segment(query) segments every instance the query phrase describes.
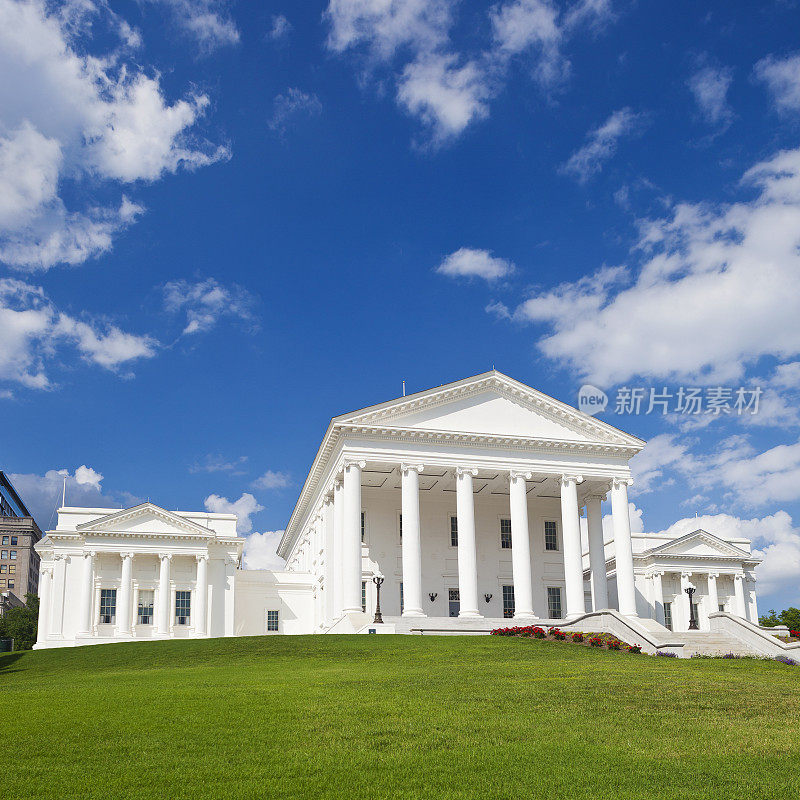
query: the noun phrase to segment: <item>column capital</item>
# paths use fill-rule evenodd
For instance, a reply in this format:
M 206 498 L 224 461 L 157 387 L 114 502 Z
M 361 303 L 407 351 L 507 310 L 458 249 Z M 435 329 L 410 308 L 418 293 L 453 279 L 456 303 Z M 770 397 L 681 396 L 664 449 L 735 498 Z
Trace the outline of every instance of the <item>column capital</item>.
M 716 580 L 719 577 L 720 573 L 718 572 L 708 572 L 707 574 L 707 578 Z
M 329 506 L 333 503 L 333 497 L 331 492 L 330 491 L 325 494 L 325 495 L 323 499 L 323 506 L 327 508 Z
M 210 556 L 206 553 L 195 554 L 196 561 L 199 563 L 201 561 L 208 561 Z
M 628 487 L 633 484 L 633 478 L 626 476 L 614 476 L 611 480 L 611 489 L 617 489 L 623 486 Z
M 46 575 L 51 577 L 53 576 L 53 572 L 54 570 L 52 566 L 45 566 L 41 568 L 42 575 Z
M 745 580 L 749 583 L 753 583 L 754 585 L 757 581 L 757 577 L 754 575 L 745 575 Z
M 734 580 L 737 581 L 741 581 L 745 578 L 743 573 L 737 573 L 733 575 Z
M 120 555 L 122 560 L 129 559 L 133 559 L 135 553 L 128 551 L 125 552 L 121 552 Z
M 421 474 L 424 470 L 424 464 L 417 464 L 401 463 L 400 466 L 401 473 L 406 473 L 410 471 L 414 471 Z
M 457 466 L 454 469 L 454 473 L 456 477 L 464 475 L 469 475 L 473 477 L 477 476 L 478 472 L 477 468 L 473 468 Z
M 356 466 L 363 470 L 366 466 L 366 461 L 357 459 L 350 459 L 342 462 L 342 469 L 345 470 Z
M 558 476 L 558 481 L 560 486 L 564 486 L 570 483 L 575 483 L 576 485 L 582 483 L 584 479 L 582 475 L 576 474 L 565 473 Z
M 687 579 L 693 576 L 693 572 L 691 571 L 682 570 L 681 573 L 681 577 L 682 579 L 686 578 Z
M 509 479 L 513 481 L 513 480 L 522 478 L 524 480 L 531 480 L 533 475 L 531 471 L 520 470 L 514 469 L 509 469 Z
M 171 553 L 159 553 L 158 556 L 161 561 L 165 560 L 171 561 L 173 554 Z
M 650 578 L 656 578 L 656 577 L 660 578 L 664 576 L 666 571 L 662 570 L 657 570 L 649 573 L 648 576 Z
M 55 561 L 66 560 L 66 554 L 61 553 L 57 553 L 53 555 L 53 560 Z
M 83 552 L 83 557 L 86 558 L 92 558 L 92 560 L 95 556 L 96 558 L 97 552 L 93 550 L 87 550 Z

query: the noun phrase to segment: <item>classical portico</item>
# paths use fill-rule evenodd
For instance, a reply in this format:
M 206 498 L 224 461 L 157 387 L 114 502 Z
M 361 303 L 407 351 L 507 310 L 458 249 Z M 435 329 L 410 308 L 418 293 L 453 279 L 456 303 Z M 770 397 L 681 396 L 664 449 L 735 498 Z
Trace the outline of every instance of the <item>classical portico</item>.
M 463 619 L 513 617 L 519 620 L 575 618 L 585 612 L 580 513 L 586 506 L 593 547 L 592 608 L 605 608 L 608 601 L 601 524 L 604 501 L 609 494 L 617 556 L 620 612 L 635 617 L 637 612 L 627 489 L 631 482 L 628 461 L 645 443 L 494 371 L 333 419 L 279 548 L 290 572 L 314 570 L 318 541 L 330 542 L 323 559 L 316 561 L 320 592 L 333 598 L 316 625 L 319 630 L 346 628 L 338 621 L 371 612 L 374 602 L 373 574 L 384 575 L 381 602 L 385 616 L 409 618 L 458 616 Z

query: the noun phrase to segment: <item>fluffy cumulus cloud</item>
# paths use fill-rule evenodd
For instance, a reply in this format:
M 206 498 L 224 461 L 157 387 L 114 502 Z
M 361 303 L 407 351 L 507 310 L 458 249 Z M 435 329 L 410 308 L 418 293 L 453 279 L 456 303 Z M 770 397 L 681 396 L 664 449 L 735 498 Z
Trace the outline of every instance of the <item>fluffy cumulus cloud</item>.
M 103 475 L 85 464 L 71 472 L 67 469 L 52 469 L 41 475 L 29 473 L 11 474 L 10 479 L 39 525 L 44 530 L 52 529 L 56 521 L 56 511 L 61 505 L 65 478 L 66 480 L 66 502 L 68 506 L 80 506 L 104 508 L 130 507 L 142 501 L 129 493 L 105 492 L 102 486 Z
M 601 170 L 605 162 L 612 158 L 616 151 L 618 142 L 621 138 L 633 136 L 640 133 L 647 119 L 646 115 L 634 112 L 626 107 L 612 113 L 606 121 L 587 135 L 585 144 L 571 155 L 562 168 L 563 172 L 576 178 L 580 183 L 584 183 Z
M 733 73 L 731 68 L 706 66 L 694 73 L 688 81 L 688 86 L 693 96 L 701 115 L 706 122 L 712 125 L 726 125 L 730 123 L 733 115 L 727 101 L 727 94 L 733 79 Z
M 784 151 L 752 167 L 742 176 L 742 190 L 751 197 L 731 204 L 675 203 L 665 218 L 639 221 L 639 238 L 631 253 L 633 264 L 612 268 L 604 267 L 591 275 L 532 296 L 504 314 L 517 321 L 535 323 L 548 329 L 537 344 L 544 355 L 572 369 L 576 374 L 601 387 L 643 376 L 711 384 L 741 380 L 750 366 L 763 356 L 772 356 L 782 362 L 794 361 L 800 352 L 800 281 L 800 149 Z
M 126 332 L 112 324 L 101 320 L 79 319 L 59 310 L 47 297 L 42 288 L 20 280 L 6 278 L 0 280 L 0 381 L 36 389 L 49 389 L 52 385 L 47 368 L 48 363 L 58 363 L 65 350 L 75 351 L 87 362 L 116 372 L 136 360 L 155 356 L 158 345 L 150 336 L 141 336 Z
M 509 275 L 515 270 L 512 263 L 504 259 L 496 257 L 486 250 L 466 248 L 461 248 L 445 257 L 436 269 L 438 273 L 451 277 L 463 277 L 468 278 L 479 277 L 491 282 Z
M 204 503 L 206 510 L 213 513 L 237 514 L 237 533 L 250 533 L 252 528 L 251 516 L 265 509 L 260 505 L 252 494 L 244 492 L 238 500 L 232 501 L 225 497 L 213 494 L 205 498 Z
M 162 287 L 165 310 L 173 314 L 181 314 L 185 316 L 184 336 L 210 331 L 223 317 L 239 320 L 254 329 L 256 323 L 253 316 L 254 296 L 243 288 L 237 285 L 224 286 L 212 277 L 197 281 L 178 280 L 169 282 Z
M 601 24 L 613 17 L 609 0 L 582 0 L 561 6 L 546 0 L 511 0 L 491 6 L 486 13 L 490 36 L 481 44 L 465 52 L 453 42 L 452 32 L 457 20 L 457 0 L 331 0 L 325 15 L 330 25 L 328 47 L 339 55 L 347 51 L 361 52 L 365 63 L 363 78 L 382 68 L 392 70 L 398 106 L 423 123 L 428 135 L 428 144 L 438 146 L 460 135 L 471 123 L 488 116 L 490 101 L 503 88 L 511 63 L 517 59 L 527 65 L 533 77 L 542 88 L 550 90 L 562 83 L 569 73 L 569 60 L 564 54 L 564 47 L 577 30 Z
M 765 83 L 775 105 L 779 111 L 790 112 L 800 110 L 800 54 L 794 54 L 784 58 L 777 58 L 773 56 L 768 56 L 757 63 L 754 70 L 756 78 Z
M 644 449 L 632 459 L 630 464 L 634 479 L 634 483 L 631 489 L 631 493 L 644 494 L 660 488 L 675 481 L 665 477 L 665 469 L 680 465 L 687 456 L 688 448 L 686 443 L 677 439 L 673 434 L 660 434 L 650 439 Z
M 295 87 L 288 90 L 274 97 L 272 115 L 268 123 L 270 129 L 280 134 L 285 134 L 292 121 L 301 117 L 311 117 L 318 116 L 322 110 L 322 105 L 318 97 L 314 94 L 306 93 Z
M 257 489 L 266 490 L 284 488 L 290 485 L 290 478 L 287 473 L 278 471 L 268 470 L 252 482 L 252 487 Z
M 237 44 L 240 40 L 240 33 L 230 14 L 230 3 L 226 0 L 148 0 L 148 2 L 166 7 L 181 30 L 197 42 L 202 53 L 210 53 L 224 46 Z
M 282 570 L 285 566 L 285 560 L 279 557 L 276 551 L 284 531 L 269 531 L 261 533 L 253 533 L 246 538 L 243 555 L 244 569 L 255 569 Z
M 181 168 L 195 169 L 228 157 L 227 148 L 209 144 L 198 137 L 194 128 L 210 104 L 207 96 L 196 92 L 174 102 L 166 98 L 158 76 L 140 67 L 125 54 L 138 35 L 103 3 L 89 0 L 59 6 L 38 0 L 0 0 L 0 167 L 0 260 L 18 269 L 46 269 L 57 264 L 76 264 L 110 250 L 115 235 L 133 222 L 143 209 L 120 192 L 120 187 L 142 181 L 154 181 Z M 66 202 L 70 185 L 79 182 L 83 186 L 102 187 L 103 201 Z M 93 31 L 110 31 L 119 45 L 115 49 L 97 56 L 88 52 Z M 116 202 L 107 198 L 117 190 Z

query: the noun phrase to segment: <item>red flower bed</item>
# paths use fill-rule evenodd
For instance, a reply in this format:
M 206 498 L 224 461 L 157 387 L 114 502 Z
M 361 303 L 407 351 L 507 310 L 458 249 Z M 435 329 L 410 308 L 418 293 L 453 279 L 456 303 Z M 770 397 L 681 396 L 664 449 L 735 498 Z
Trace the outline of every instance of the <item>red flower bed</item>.
M 573 642 L 580 643 L 584 641 L 584 634 L 581 632 L 572 632 L 571 637 Z
M 639 645 L 631 645 L 626 648 L 629 653 L 636 654 L 641 654 L 642 652 L 642 647 Z
M 594 636 L 588 639 L 588 644 L 593 647 L 603 647 L 604 642 L 602 638 L 598 636 Z
M 613 650 L 621 650 L 622 642 L 617 639 L 612 638 L 607 640 L 606 644 L 607 644 L 608 649 Z
M 561 640 L 565 640 L 567 635 L 564 632 L 557 628 L 550 628 L 549 633 L 554 639 Z

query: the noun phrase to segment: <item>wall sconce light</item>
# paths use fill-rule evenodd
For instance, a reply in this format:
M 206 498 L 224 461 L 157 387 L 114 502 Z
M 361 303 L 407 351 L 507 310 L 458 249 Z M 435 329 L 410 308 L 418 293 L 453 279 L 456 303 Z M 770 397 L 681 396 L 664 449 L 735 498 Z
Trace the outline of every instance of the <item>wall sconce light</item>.
M 493 595 L 490 593 L 486 593 L 488 594 L 484 594 L 485 602 L 488 603 L 491 601 Z
M 429 594 L 429 598 L 431 602 L 434 602 L 436 599 L 438 595 L 438 593 L 432 592 L 430 593 Z

